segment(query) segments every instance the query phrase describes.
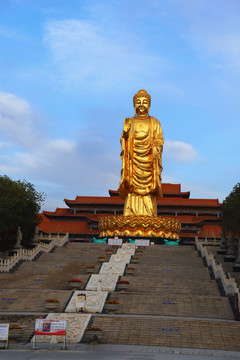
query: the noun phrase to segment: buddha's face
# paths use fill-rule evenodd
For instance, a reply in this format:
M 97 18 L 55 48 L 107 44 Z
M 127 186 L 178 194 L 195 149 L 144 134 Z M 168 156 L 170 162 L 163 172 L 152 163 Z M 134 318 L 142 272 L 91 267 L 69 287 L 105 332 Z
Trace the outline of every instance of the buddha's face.
M 145 97 L 140 97 L 136 99 L 134 106 L 136 115 L 138 116 L 145 115 L 149 113 L 150 106 L 147 98 Z

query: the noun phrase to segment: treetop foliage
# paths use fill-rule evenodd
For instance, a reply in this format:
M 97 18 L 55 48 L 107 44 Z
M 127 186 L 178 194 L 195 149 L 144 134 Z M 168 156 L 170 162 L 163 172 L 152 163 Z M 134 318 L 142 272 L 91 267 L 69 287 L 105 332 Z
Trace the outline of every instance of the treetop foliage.
M 45 198 L 44 194 L 36 191 L 34 185 L 24 180 L 20 180 L 14 181 L 5 175 L 0 177 L 0 249 L 11 248 L 12 244 L 16 241 L 16 235 L 18 226 L 20 226 L 23 237 L 23 241 L 24 245 L 27 245 L 34 235 L 35 227 L 39 224 L 40 220 L 38 215 L 41 205 Z
M 223 202 L 222 209 L 223 219 L 222 223 L 224 228 L 227 232 L 232 232 L 236 237 L 240 236 L 240 183 L 237 183 L 233 188 L 233 189 Z

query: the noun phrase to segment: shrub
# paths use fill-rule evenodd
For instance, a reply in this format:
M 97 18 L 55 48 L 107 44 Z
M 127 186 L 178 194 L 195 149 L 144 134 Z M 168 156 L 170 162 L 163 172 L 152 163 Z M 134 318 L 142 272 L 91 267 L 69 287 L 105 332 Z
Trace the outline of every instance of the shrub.
M 23 327 L 18 325 L 10 325 L 9 329 L 23 329 Z
M 106 304 L 119 304 L 119 301 L 114 299 L 110 300 L 106 300 L 105 303 Z
M 98 327 L 92 326 L 90 326 L 86 328 L 85 331 L 102 331 L 104 330 Z

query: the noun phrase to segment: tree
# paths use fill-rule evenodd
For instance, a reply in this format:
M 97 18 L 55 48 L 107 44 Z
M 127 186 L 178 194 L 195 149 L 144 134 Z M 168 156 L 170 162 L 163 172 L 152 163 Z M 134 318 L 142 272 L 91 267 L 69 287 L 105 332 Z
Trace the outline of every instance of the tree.
M 16 241 L 17 228 L 20 226 L 23 237 L 23 245 L 27 246 L 31 240 L 34 234 L 35 228 L 40 222 L 40 218 L 38 214 L 45 197 L 45 194 L 36 191 L 34 185 L 25 180 L 21 181 L 21 180 L 14 181 L 5 175 L 6 176 L 0 176 L 0 250 L 7 250 L 12 248 Z
M 232 191 L 226 198 L 223 202 L 222 209 L 223 219 L 222 224 L 227 233 L 232 232 L 236 237 L 240 236 L 240 183 L 237 183 L 234 187 Z

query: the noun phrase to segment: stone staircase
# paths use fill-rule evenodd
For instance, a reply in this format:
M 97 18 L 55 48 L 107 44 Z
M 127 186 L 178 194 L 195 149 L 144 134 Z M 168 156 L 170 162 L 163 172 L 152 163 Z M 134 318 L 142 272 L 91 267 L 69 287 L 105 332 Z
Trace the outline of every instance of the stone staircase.
M 100 264 L 97 262 L 98 256 L 105 256 L 107 246 L 96 244 L 80 244 L 69 243 L 66 247 L 56 248 L 54 252 L 50 253 L 43 253 L 36 261 L 28 262 L 24 262 L 11 273 L 0 273 L 0 323 L 9 323 L 12 325 L 16 324 L 21 325 L 24 329 L 24 334 L 18 341 L 27 342 L 32 336 L 34 331 L 35 319 L 46 317 L 48 313 L 44 306 L 46 298 L 54 298 L 59 300 L 59 305 L 58 312 L 63 313 L 73 293 L 73 292 L 68 286 L 68 280 L 75 277 L 80 278 L 83 282 L 83 288 L 87 283 L 90 276 L 86 274 L 85 265 L 95 265 L 95 271 L 99 272 Z M 10 344 L 17 341 L 10 339 Z
M 121 303 L 115 315 L 105 314 L 91 314 L 90 321 L 93 326 L 104 328 L 103 344 L 115 344 L 161 346 L 169 346 L 240 351 L 240 323 L 235 321 L 228 298 L 220 295 L 216 281 L 212 279 L 209 271 L 198 254 L 192 246 L 173 246 L 153 245 L 143 250 L 143 254 L 135 255 L 139 257 L 139 263 L 128 265 L 136 269 L 134 276 L 124 275 L 118 279 L 130 281 L 130 289 L 125 292 L 120 292 L 116 289 L 108 293 L 108 299 L 117 299 Z M 106 255 L 107 244 L 69 243 L 66 247 L 58 248 L 52 253 L 44 253 L 37 260 L 30 263 L 24 262 L 13 273 L 0 273 L 0 322 L 16 323 L 26 328 L 20 342 L 28 341 L 34 329 L 35 318 L 47 317 L 47 312 L 44 307 L 44 299 L 49 298 L 55 298 L 59 300 L 59 308 L 57 316 L 64 316 L 64 311 L 73 293 L 66 282 L 75 276 L 83 281 L 83 289 L 87 286 L 90 276 L 86 274 L 85 265 L 94 265 L 97 274 L 101 266 L 98 262 L 98 256 L 106 256 L 106 262 L 111 258 Z M 65 314 L 69 317 L 81 317 L 81 314 Z M 75 337 L 80 342 L 79 338 L 75 333 Z M 50 318 L 55 318 L 53 313 Z
M 135 269 L 135 276 L 122 276 L 121 279 L 130 281 L 130 289 L 126 292 L 111 291 L 110 299 L 117 299 L 120 303 L 119 309 L 115 315 L 101 316 L 95 316 L 91 319 L 93 326 L 104 328 L 104 337 L 101 343 L 112 344 L 145 345 L 152 346 L 167 346 L 230 350 L 240 351 L 240 323 L 234 321 L 234 316 L 228 298 L 220 295 L 216 281 L 211 278 L 210 273 L 193 247 L 153 246 L 146 249 L 139 258 L 139 264 L 131 264 Z

